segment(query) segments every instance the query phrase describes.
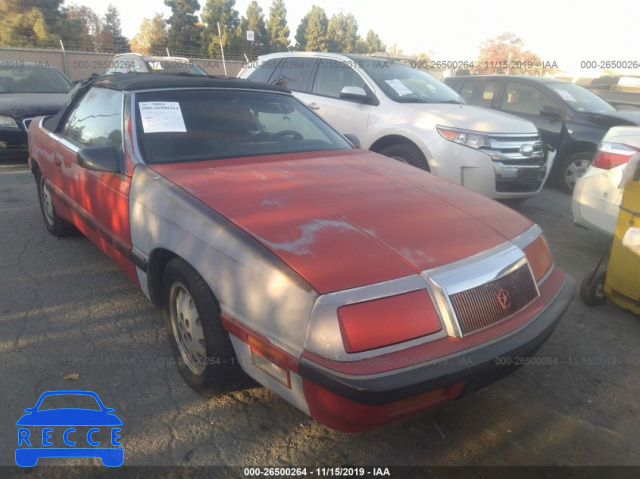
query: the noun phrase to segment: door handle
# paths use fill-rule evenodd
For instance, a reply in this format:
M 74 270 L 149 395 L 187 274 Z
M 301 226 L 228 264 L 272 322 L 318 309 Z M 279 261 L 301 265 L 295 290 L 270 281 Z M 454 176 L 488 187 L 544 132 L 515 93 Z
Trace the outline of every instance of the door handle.
M 306 105 L 311 109 L 315 110 L 319 110 L 321 108 L 315 103 L 310 103 Z

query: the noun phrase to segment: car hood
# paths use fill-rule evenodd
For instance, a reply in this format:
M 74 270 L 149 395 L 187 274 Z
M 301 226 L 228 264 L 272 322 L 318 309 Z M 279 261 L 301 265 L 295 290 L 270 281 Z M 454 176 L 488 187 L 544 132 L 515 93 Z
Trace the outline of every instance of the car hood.
M 95 410 L 83 409 L 51 409 L 23 415 L 16 423 L 17 426 L 120 426 L 124 423 L 115 415 Z
M 640 111 L 624 110 L 618 110 L 618 111 L 602 113 L 598 112 L 582 112 L 582 114 L 593 121 L 604 124 L 607 126 L 624 125 L 640 125 Z
M 431 130 L 436 126 L 446 126 L 482 132 L 493 133 L 538 134 L 538 130 L 532 122 L 507 114 L 493 110 L 464 104 L 447 104 L 443 103 L 423 104 L 412 104 L 401 104 L 401 107 L 386 110 L 384 117 L 389 124 L 412 124 L 418 127 Z
M 16 118 L 28 118 L 45 115 L 54 115 L 63 107 L 68 93 L 21 93 L 19 94 L 0 94 L 0 115 L 7 115 Z
M 342 150 L 338 152 L 295 154 L 284 157 L 267 157 L 168 165 L 152 165 L 154 170 L 236 224 L 287 263 L 320 293 L 342 290 L 411 275 L 481 253 L 517 236 L 533 225 L 530 221 L 506 207 L 471 191 L 408 165 L 364 150 Z

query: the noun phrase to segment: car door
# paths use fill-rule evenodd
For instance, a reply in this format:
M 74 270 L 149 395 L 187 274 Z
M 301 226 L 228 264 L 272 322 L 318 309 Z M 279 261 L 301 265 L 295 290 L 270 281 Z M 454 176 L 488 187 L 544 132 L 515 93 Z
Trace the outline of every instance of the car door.
M 554 118 L 547 116 L 541 116 L 540 111 L 543 106 L 554 106 L 564 113 L 565 109 L 564 106 L 555 101 L 551 96 L 538 87 L 519 81 L 508 81 L 497 103 L 497 108 L 501 111 L 518 116 L 535 124 L 539 131 L 543 141 L 554 148 L 558 148 L 560 144 L 564 126 L 564 115 L 560 118 Z
M 310 94 L 299 98 L 342 134 L 354 134 L 359 138 L 363 145 L 366 144 L 366 136 L 369 118 L 371 111 L 372 105 L 358 100 L 340 98 L 340 94 L 343 88 L 347 86 L 360 87 L 373 96 L 373 94 L 364 80 L 357 71 L 345 62 L 331 59 L 320 59 L 315 75 Z
M 78 153 L 83 147 L 112 146 L 120 157 L 124 165 L 123 144 L 123 110 L 124 98 L 122 92 L 105 88 L 91 87 L 66 116 L 62 122 L 58 132 L 59 141 L 57 147 L 57 166 L 60 170 L 61 188 L 68 204 L 74 215 L 78 219 L 82 232 L 101 248 L 109 256 L 136 282 L 135 269 L 129 259 L 131 244 L 128 201 L 131 179 L 128 175 L 88 169 L 78 165 Z

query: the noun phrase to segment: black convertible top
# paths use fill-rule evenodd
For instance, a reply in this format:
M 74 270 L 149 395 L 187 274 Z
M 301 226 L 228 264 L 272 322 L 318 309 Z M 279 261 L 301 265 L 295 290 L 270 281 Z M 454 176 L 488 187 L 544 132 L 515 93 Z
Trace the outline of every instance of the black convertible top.
M 173 74 L 167 73 L 114 73 L 90 78 L 83 83 L 87 85 L 98 86 L 124 91 L 131 91 L 151 89 L 178 88 L 236 88 L 256 90 L 265 90 L 281 92 L 289 92 L 282 87 L 233 78 L 186 74 L 182 73 Z
M 45 127 L 51 131 L 56 131 L 66 111 L 76 98 L 89 88 L 94 86 L 108 88 L 121 91 L 135 91 L 153 89 L 193 88 L 222 88 L 270 91 L 290 94 L 290 91 L 279 86 L 233 78 L 186 74 L 182 73 L 173 74 L 165 73 L 131 72 L 129 73 L 115 73 L 91 77 L 85 80 L 74 82 L 68 95 L 64 106 L 56 115 L 45 120 Z

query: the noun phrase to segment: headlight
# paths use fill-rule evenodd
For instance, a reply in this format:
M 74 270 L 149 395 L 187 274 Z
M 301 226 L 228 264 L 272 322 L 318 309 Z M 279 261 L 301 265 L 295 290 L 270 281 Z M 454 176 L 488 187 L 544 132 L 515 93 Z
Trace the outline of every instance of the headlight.
M 17 124 L 14 120 L 14 119 L 8 116 L 6 116 L 0 115 L 0 127 L 9 128 L 19 128 Z
M 346 353 L 356 353 L 395 344 L 439 332 L 442 328 L 438 314 L 427 290 L 418 290 L 411 292 L 384 298 L 341 306 L 338 310 L 338 317 L 344 346 Z
M 477 149 L 491 146 L 488 135 L 476 132 L 460 130 L 448 128 L 437 127 L 439 134 L 446 139 L 472 148 Z

